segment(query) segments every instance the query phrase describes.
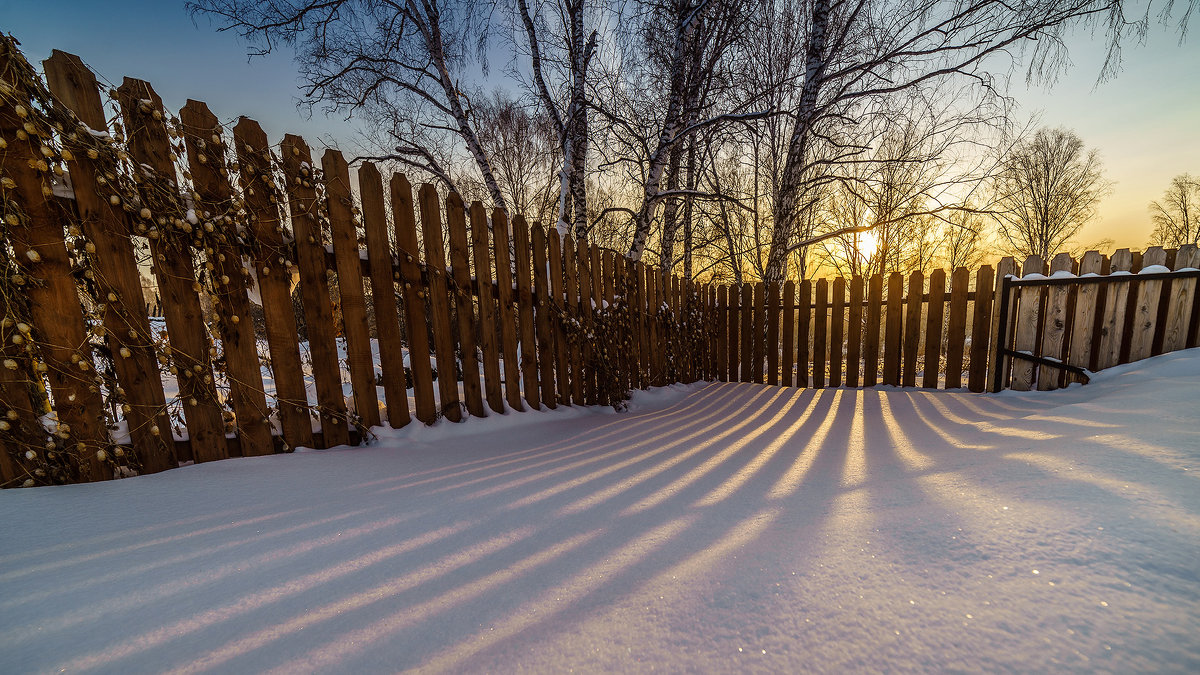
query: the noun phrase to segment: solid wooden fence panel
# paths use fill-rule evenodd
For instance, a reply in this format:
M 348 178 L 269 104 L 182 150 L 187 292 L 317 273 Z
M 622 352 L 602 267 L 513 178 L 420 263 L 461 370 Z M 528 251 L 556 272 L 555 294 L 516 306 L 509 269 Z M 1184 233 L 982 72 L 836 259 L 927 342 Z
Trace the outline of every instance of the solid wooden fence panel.
M 1135 361 L 1147 358 L 1152 355 L 1152 346 L 1157 324 L 1159 306 L 1164 284 L 1163 280 L 1140 280 L 1138 290 L 1135 320 L 1133 327 L 1130 351 L 1130 360 Z M 1147 249 L 1143 257 L 1143 267 L 1165 267 L 1167 261 L 1164 249 L 1158 246 Z
M 744 282 L 741 289 L 740 316 L 741 333 L 740 338 L 740 382 L 753 382 L 753 361 L 755 341 L 753 337 L 754 299 L 754 288 L 752 283 Z
M 406 377 L 404 369 L 401 336 L 395 284 L 397 274 L 393 270 L 393 260 L 386 215 L 382 177 L 375 165 L 364 161 L 358 171 L 365 237 L 370 269 L 373 311 L 379 352 L 382 383 L 389 426 L 399 428 L 408 424 L 411 420 L 408 402 Z
M 324 240 L 309 148 L 299 136 L 285 135 L 281 149 L 292 223 L 296 244 L 303 312 L 325 448 L 349 443 L 346 409 L 336 346 L 334 318 L 329 290 Z
M 1037 347 L 1037 331 L 1040 309 L 1040 287 L 1025 287 L 1019 289 L 1019 295 L 1013 340 L 1013 350 L 1032 354 Z M 1019 391 L 1030 391 L 1036 368 L 1032 362 L 1022 359 L 1012 359 L 1010 388 Z M 1041 274 L 1044 263 L 1040 256 L 1032 255 L 1027 257 L 1023 265 L 1022 275 Z
M 812 281 L 805 279 L 798 285 L 796 306 L 797 310 L 796 346 L 797 354 L 796 362 L 797 366 L 797 373 L 796 386 L 803 388 L 810 386 L 811 359 L 810 338 L 810 333 L 813 311 L 811 306 L 813 299 Z
M 863 345 L 863 386 L 870 387 L 876 385 L 878 380 L 880 338 L 882 323 L 883 278 L 879 273 L 870 277 L 868 284 L 868 298 Z
M 739 332 L 741 319 L 739 287 L 731 284 L 727 289 L 727 299 L 728 305 L 726 311 L 727 345 L 727 382 L 737 382 L 740 378 L 740 360 L 741 348 L 739 342 Z
M 356 411 L 364 425 L 371 427 L 380 425 L 379 407 L 362 275 L 362 266 L 353 211 L 353 202 L 348 165 L 340 151 L 329 149 L 322 155 L 322 171 L 324 175 L 326 207 L 331 226 L 331 240 L 337 272 L 337 282 L 346 354 Z
M 517 411 L 524 410 L 521 391 L 522 383 L 520 358 L 518 354 L 518 326 L 514 308 L 515 291 L 507 215 L 503 210 L 495 209 L 492 213 L 492 225 L 497 295 L 497 318 L 500 326 L 501 348 L 503 359 L 503 367 L 505 398 L 509 407 Z
M 926 388 L 937 388 L 939 381 L 943 324 L 945 304 L 945 269 L 936 269 L 931 272 L 929 286 L 927 319 L 925 329 L 924 372 L 921 385 Z
M 1170 302 L 1167 314 L 1163 342 L 1163 353 L 1186 348 L 1189 320 L 1195 308 L 1197 277 L 1173 279 L 1169 290 Z M 1175 271 L 1200 268 L 1200 250 L 1194 245 L 1185 245 L 1178 250 L 1173 267 Z
M 531 238 L 534 287 L 535 329 L 539 368 L 538 374 L 541 402 L 548 408 L 553 409 L 557 408 L 557 397 L 555 391 L 555 365 L 553 336 L 551 330 L 551 313 L 554 307 L 549 292 L 547 246 L 545 230 L 536 222 L 532 227 Z
M 243 117 L 233 129 L 238 158 L 241 193 L 250 221 L 249 232 L 253 239 L 255 271 L 264 318 L 265 330 L 283 439 L 289 448 L 313 446 L 312 428 L 299 348 L 297 323 L 291 296 L 291 255 L 284 243 L 284 227 L 280 219 L 281 193 L 276 184 L 268 141 L 258 122 Z
M 1095 327 L 1098 316 L 1098 299 L 1101 283 L 1085 283 L 1078 286 L 1072 321 L 1072 331 L 1068 349 L 1068 363 L 1085 369 L 1091 367 L 1095 338 L 1098 334 Z M 1089 251 L 1082 256 L 1079 270 L 1080 276 L 1097 275 L 1102 272 L 1103 257 L 1097 251 Z
M 472 279 L 468 249 L 465 205 L 457 192 L 450 192 L 445 199 L 447 227 L 450 250 L 450 263 L 451 295 L 457 320 L 458 344 L 463 376 L 463 397 L 468 413 L 476 417 L 486 417 L 480 378 L 480 367 L 476 339 L 476 326 Z
M 564 301 L 565 284 L 562 239 L 557 229 L 551 229 L 549 233 L 549 263 L 551 303 L 548 305 L 553 344 L 554 360 L 553 368 L 555 373 L 558 392 L 558 402 L 564 405 L 571 405 L 571 389 L 569 360 L 564 323 L 566 312 L 566 305 Z
M 829 337 L 829 385 L 833 387 L 840 387 L 842 383 L 842 373 L 844 353 L 845 311 L 845 302 L 846 282 L 844 277 L 836 277 L 833 282 L 830 314 Z
M 390 181 L 396 247 L 401 277 L 404 288 L 404 311 L 412 386 L 414 393 L 416 419 L 425 424 L 433 424 L 437 418 L 437 404 L 433 389 L 433 378 L 426 316 L 424 283 L 422 279 L 420 257 L 411 185 L 404 174 L 394 174 Z
M 847 335 L 846 379 L 846 385 L 850 387 L 858 387 L 860 383 L 860 371 L 862 352 L 862 336 L 863 326 L 862 322 L 864 298 L 864 278 L 860 275 L 855 275 L 851 278 L 850 290 L 849 313 Z
M 524 399 L 534 409 L 541 409 L 541 395 L 538 373 L 537 339 L 534 321 L 534 308 L 532 294 L 532 278 L 531 248 L 527 223 L 522 216 L 518 215 L 511 219 L 514 259 L 514 266 L 517 289 L 516 299 L 520 341 L 522 383 Z
M 909 387 L 915 386 L 916 380 L 918 349 L 921 338 L 924 276 L 919 270 L 911 274 L 909 278 L 907 304 L 905 315 L 905 333 L 903 345 L 903 363 L 902 386 Z
M 779 384 L 779 373 L 780 357 L 779 338 L 780 295 L 781 291 L 779 282 L 769 282 L 766 286 L 767 299 L 766 316 L 767 320 L 766 341 L 766 354 L 767 358 L 766 375 L 766 383 L 773 386 Z
M 576 244 L 577 253 L 576 258 L 578 290 L 578 318 L 581 324 L 580 333 L 581 356 L 583 367 L 581 371 L 585 400 L 588 405 L 596 405 L 598 401 L 597 385 L 594 365 L 595 349 L 593 318 L 594 318 L 591 285 L 590 248 L 585 239 L 580 239 Z
M 568 340 L 567 352 L 570 372 L 571 400 L 575 405 L 585 405 L 582 354 L 582 341 L 586 339 L 581 329 L 582 323 L 579 305 L 579 279 L 576 258 L 576 243 L 569 233 L 563 241 L 563 269 L 566 297 L 564 306 L 570 321 L 570 326 L 574 339 Z
M 944 387 L 949 390 L 962 387 L 962 374 L 964 367 L 964 358 L 967 320 L 968 288 L 970 277 L 968 268 L 960 266 L 953 271 L 951 277 L 951 293 L 947 332 L 945 373 Z
M 243 457 L 273 454 L 274 449 L 260 365 L 240 251 L 236 247 L 237 227 L 233 220 L 233 191 L 229 182 L 223 131 L 217 119 L 203 102 L 189 100 L 179 114 L 194 188 L 195 210 L 203 222 L 202 229 L 211 232 L 208 261 L 214 267 L 210 274 L 219 318 L 218 327 L 222 339 L 227 381 L 234 414 L 234 421 Z
M 758 282 L 753 286 L 753 326 L 750 336 L 753 342 L 751 367 L 752 371 L 752 382 L 759 383 L 764 383 L 764 363 L 767 332 L 765 323 L 766 313 L 765 284 Z
M 129 409 L 124 414 L 142 475 L 157 472 L 177 466 L 174 448 L 167 433 L 170 423 L 148 318 L 143 300 L 136 258 L 127 215 L 120 207 L 110 204 L 107 195 L 99 193 L 97 178 L 106 171 L 116 173 L 115 157 L 91 159 L 83 142 L 71 142 L 69 138 L 63 144 L 74 156 L 67 164 L 72 182 L 82 233 L 97 248 L 91 262 L 99 295 L 108 299 L 103 317 L 107 347 L 113 355 L 129 354 L 112 360 Z M 54 96 L 92 130 L 106 132 L 107 124 L 95 77 L 77 56 L 54 50 L 44 65 L 48 86 Z M 23 412 L 28 405 L 28 391 L 17 394 L 25 407 L 13 408 Z M 16 430 L 24 424 L 13 424 Z
M 1002 285 L 1004 278 L 1014 275 L 1017 269 L 1015 260 L 1011 257 L 1004 257 L 999 262 L 996 271 L 989 318 L 990 326 L 988 333 L 987 357 L 982 367 L 987 367 L 986 379 L 988 391 L 994 391 L 998 375 L 1002 388 L 1008 377 L 1009 359 L 1001 359 L 997 357 L 998 350 L 1009 345 L 1000 343 L 1000 324 Z M 1016 301 L 1016 294 L 1012 293 L 1009 298 L 1007 316 L 1010 324 L 1014 317 L 1013 307 Z M 977 286 L 977 297 L 982 293 Z M 1012 335 L 1008 332 L 1010 343 Z
M 155 219 L 164 218 L 171 224 L 150 230 L 150 247 L 153 260 L 151 270 L 158 282 L 171 352 L 170 360 L 177 373 L 179 393 L 193 457 L 196 462 L 222 459 L 228 456 L 221 410 L 214 384 L 209 350 L 211 345 L 199 299 L 201 289 L 193 267 L 191 248 L 199 234 L 188 220 L 179 193 L 172 188 L 157 192 L 150 186 L 175 186 L 177 178 L 168 134 L 164 121 L 166 114 L 161 100 L 148 83 L 126 77 L 118 91 L 131 157 L 144 171 L 141 193 L 142 205 Z
M 781 303 L 782 311 L 781 378 L 780 385 L 789 387 L 793 386 L 795 379 L 795 318 L 796 286 L 794 281 L 788 279 L 783 286 Z
M 451 323 L 448 289 L 449 284 L 444 247 L 442 239 L 443 231 L 438 192 L 432 184 L 423 183 L 417 192 L 422 231 L 422 241 L 425 255 L 426 287 L 429 303 L 429 317 L 438 374 L 439 410 L 444 417 L 453 422 L 461 421 L 462 417 L 456 373 L 456 343 Z
M 995 295 L 993 287 L 995 282 L 992 267 L 984 265 L 976 272 L 975 299 L 973 305 L 968 386 L 969 391 L 978 393 L 987 390 L 989 384 L 987 378 L 990 366 L 990 347 L 995 338 L 992 332 L 992 306 Z
M 815 286 L 815 298 L 813 328 L 813 357 L 812 388 L 823 388 L 826 384 L 826 372 L 828 363 L 827 344 L 828 310 L 828 280 L 824 278 L 818 280 Z
M 1062 361 L 1066 360 L 1065 348 L 1067 345 L 1066 334 L 1068 323 L 1068 304 L 1071 286 L 1051 286 L 1048 290 L 1043 330 L 1040 343 L 1042 356 Z M 1042 391 L 1058 388 L 1062 370 L 1045 366 L 1039 366 L 1037 377 L 1037 388 Z M 1061 271 L 1073 272 L 1074 262 L 1069 253 L 1059 253 L 1052 259 L 1050 269 L 1051 274 Z
M 98 453 L 107 451 L 110 442 L 103 421 L 103 408 L 84 317 L 67 252 L 63 225 L 42 187 L 50 169 L 40 151 L 39 135 L 50 136 L 49 128 L 35 128 L 36 133 L 22 139 L 16 134 L 24 134 L 22 117 L 16 114 L 14 101 L 31 95 L 14 76 L 13 60 L 21 57 L 11 51 L 11 41 L 0 39 L 0 79 L 10 90 L 0 101 L 0 135 L 9 142 L 6 152 L 0 153 L 0 171 L 16 185 L 5 188 L 6 197 L 15 203 L 8 215 L 21 221 L 5 225 L 18 267 L 10 281 L 26 293 L 33 330 L 20 338 L 38 341 L 44 359 L 60 431 L 68 435 L 63 446 L 69 458 L 69 470 L 83 480 L 105 480 L 112 477 L 112 471 Z
M 904 279 L 902 274 L 898 272 L 892 272 L 888 280 L 885 329 L 884 330 L 883 368 L 882 379 L 883 383 L 895 386 L 900 386 L 901 361 L 903 346 L 903 307 Z
M 1124 321 L 1126 314 L 1131 283 L 1111 283 L 1107 289 L 1099 357 L 1097 363 L 1098 369 L 1104 369 L 1115 365 L 1119 362 L 1124 334 Z M 1109 276 L 1119 272 L 1128 272 L 1134 263 L 1130 249 L 1120 249 L 1111 258 Z

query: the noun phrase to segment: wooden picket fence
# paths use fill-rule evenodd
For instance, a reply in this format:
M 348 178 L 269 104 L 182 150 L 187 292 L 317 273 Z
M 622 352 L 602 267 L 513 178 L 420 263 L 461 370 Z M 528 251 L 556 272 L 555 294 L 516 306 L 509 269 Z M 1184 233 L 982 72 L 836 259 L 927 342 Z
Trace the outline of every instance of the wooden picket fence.
M 701 379 L 791 386 L 911 386 L 984 389 L 1027 386 L 1025 357 L 1040 359 L 1039 388 L 1066 384 L 1059 362 L 1094 368 L 1196 344 L 1195 275 L 1104 285 L 1019 286 L 1012 259 L 970 270 L 734 286 L 693 282 L 513 216 L 422 185 L 415 192 L 403 173 L 385 178 L 370 161 L 357 166 L 357 193 L 343 154 L 327 149 L 316 167 L 304 139 L 290 134 L 273 146 L 257 123 L 244 117 L 227 133 L 204 103 L 189 100 L 174 118 L 148 82 L 128 78 L 113 92 L 118 113 L 110 124 L 97 80 L 78 57 L 57 51 L 44 64 L 45 82 L 7 39 L 0 39 L 0 193 L 3 197 L 3 244 L 0 248 L 0 486 L 67 483 L 157 472 L 180 464 L 360 442 L 371 429 L 569 405 L 620 405 L 633 389 Z M 1124 250 L 1108 260 L 1090 252 L 1074 272 L 1136 271 L 1137 257 Z M 1196 267 L 1195 249 L 1146 252 L 1145 263 Z M 138 271 L 148 267 L 157 282 L 161 320 L 149 315 Z M 252 304 L 255 294 L 263 316 L 256 330 Z M 1151 307 L 1166 319 L 1144 327 Z M 299 284 L 300 310 L 293 309 L 293 283 Z

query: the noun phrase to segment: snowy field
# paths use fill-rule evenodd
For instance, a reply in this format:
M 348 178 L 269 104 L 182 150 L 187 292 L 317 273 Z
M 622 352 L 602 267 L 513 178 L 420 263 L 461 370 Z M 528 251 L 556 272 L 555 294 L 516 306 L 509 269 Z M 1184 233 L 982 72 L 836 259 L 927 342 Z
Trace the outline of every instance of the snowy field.
M 572 409 L 393 432 L 371 447 L 222 461 L 119 482 L 0 492 L 0 672 L 375 672 L 417 668 L 430 671 L 846 671 L 1200 672 L 1200 349 L 1105 371 L 1092 385 L 1047 393 L 984 395 L 922 390 L 801 390 L 732 383 L 670 388 L 639 395 L 627 413 Z

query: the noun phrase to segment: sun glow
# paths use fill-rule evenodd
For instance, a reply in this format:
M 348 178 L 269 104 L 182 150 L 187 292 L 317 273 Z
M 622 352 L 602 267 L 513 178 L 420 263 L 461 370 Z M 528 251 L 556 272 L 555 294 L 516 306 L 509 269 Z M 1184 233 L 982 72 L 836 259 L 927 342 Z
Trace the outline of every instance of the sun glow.
M 874 230 L 855 234 L 854 242 L 858 257 L 862 261 L 870 260 L 876 252 L 879 246 L 879 239 L 878 235 Z

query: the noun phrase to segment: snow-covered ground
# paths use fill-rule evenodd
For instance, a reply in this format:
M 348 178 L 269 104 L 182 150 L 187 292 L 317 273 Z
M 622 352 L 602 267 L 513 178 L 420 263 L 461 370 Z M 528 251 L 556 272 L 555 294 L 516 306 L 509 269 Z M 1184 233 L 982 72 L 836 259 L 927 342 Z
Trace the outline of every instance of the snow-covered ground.
M 1056 392 L 991 395 L 892 389 L 815 391 L 731 383 L 669 388 L 637 396 L 629 412 L 572 409 L 389 432 L 375 446 L 222 461 L 119 482 L 0 492 L 0 669 L 4 672 L 376 672 L 418 667 L 432 671 L 710 671 L 841 672 L 851 671 L 1200 672 L 1200 349 L 1105 371 L 1090 385 Z

